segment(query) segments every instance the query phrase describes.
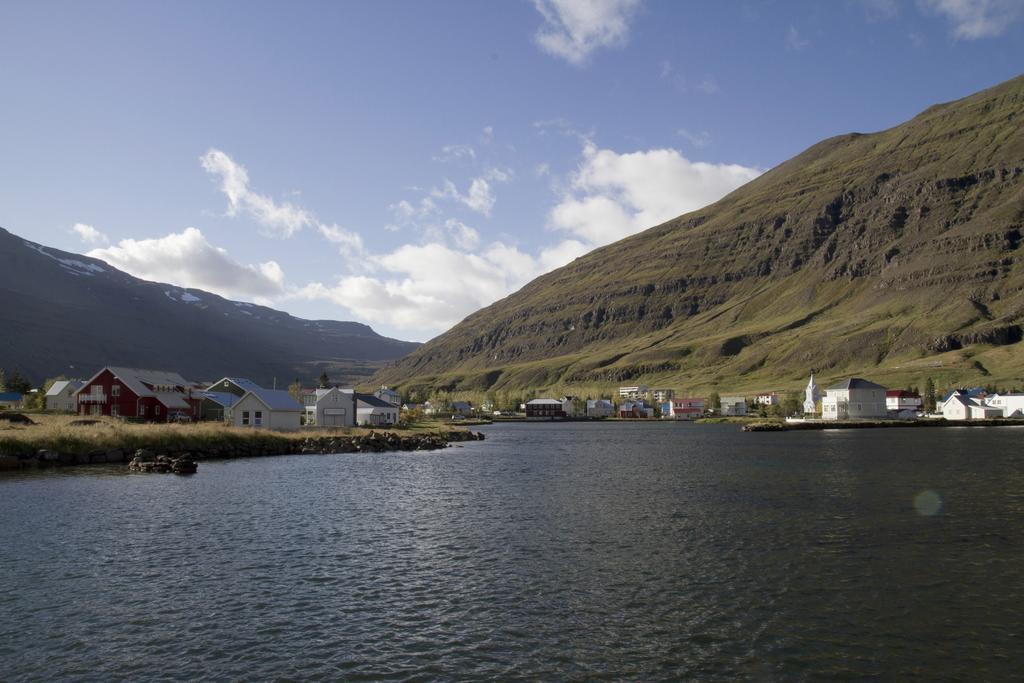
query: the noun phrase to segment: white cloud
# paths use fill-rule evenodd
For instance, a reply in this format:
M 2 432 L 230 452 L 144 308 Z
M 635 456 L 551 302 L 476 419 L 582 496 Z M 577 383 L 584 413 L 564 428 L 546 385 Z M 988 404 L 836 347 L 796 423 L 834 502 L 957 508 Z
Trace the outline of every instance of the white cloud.
M 600 48 L 620 46 L 626 43 L 631 20 L 640 0 L 534 0 L 534 5 L 544 18 L 544 22 L 535 34 L 535 40 L 540 48 L 551 55 L 561 58 L 576 66 L 585 64 L 593 52 Z
M 810 45 L 810 41 L 802 37 L 796 27 L 792 25 L 790 25 L 786 33 L 785 40 L 786 49 L 792 51 L 801 51 Z
M 447 199 L 459 202 L 476 212 L 488 217 L 497 199 L 491 183 L 508 182 L 512 177 L 512 173 L 509 169 L 490 168 L 483 175 L 472 180 L 465 194 L 460 193 L 457 187 L 451 180 L 445 179 L 441 188 L 434 188 L 431 192 L 431 197 L 439 199 Z M 411 206 L 408 202 L 399 202 L 402 211 L 408 211 Z M 403 203 L 409 206 L 402 207 Z
M 264 234 L 287 239 L 306 226 L 314 223 L 313 216 L 307 211 L 288 202 L 278 203 L 266 196 L 256 193 L 249 189 L 249 178 L 246 169 L 221 150 L 211 149 L 199 159 L 203 168 L 211 175 L 219 177 L 221 182 L 221 190 L 228 198 L 228 215 L 235 216 L 242 212 L 249 215 L 265 228 Z
M 324 238 L 333 243 L 339 245 L 339 250 L 341 254 L 347 257 L 355 258 L 363 256 L 365 251 L 363 240 L 359 234 L 345 229 L 335 224 L 331 225 L 318 224 L 318 230 Z
M 954 38 L 971 40 L 997 36 L 1004 32 L 1007 26 L 1024 16 L 1024 3 L 1019 0 L 920 0 L 921 4 L 927 9 L 945 16 L 953 25 Z
M 95 245 L 96 244 L 109 244 L 108 236 L 91 225 L 81 223 L 77 223 L 73 225 L 71 230 L 76 233 L 83 243 Z
M 104 261 L 141 279 L 170 283 L 183 287 L 204 289 L 227 297 L 262 298 L 278 295 L 284 292 L 284 273 L 275 260 L 256 265 L 244 265 L 232 260 L 225 250 L 209 243 L 200 230 L 189 226 L 181 233 L 173 233 L 161 238 L 141 240 L 124 239 L 115 246 L 91 250 L 87 255 Z
M 472 146 L 464 144 L 455 144 L 453 145 L 447 145 L 443 146 L 440 154 L 433 157 L 433 161 L 446 162 L 464 159 L 472 160 L 476 158 L 476 151 Z
M 712 140 L 711 135 L 706 131 L 702 131 L 698 133 L 694 133 L 685 129 L 678 129 L 677 134 L 691 144 L 695 148 L 701 149 L 711 144 Z
M 658 149 L 621 154 L 611 150 L 599 149 L 589 141 L 584 147 L 583 160 L 572 182 L 572 188 L 550 212 L 549 223 L 551 227 L 571 233 L 592 246 L 603 245 L 709 204 L 759 175 L 759 170 L 733 164 L 714 164 L 690 161 L 675 149 Z
M 458 247 L 465 250 L 472 250 L 479 246 L 480 238 L 478 231 L 462 222 L 455 219 L 448 219 L 445 223 L 448 232 L 452 237 Z

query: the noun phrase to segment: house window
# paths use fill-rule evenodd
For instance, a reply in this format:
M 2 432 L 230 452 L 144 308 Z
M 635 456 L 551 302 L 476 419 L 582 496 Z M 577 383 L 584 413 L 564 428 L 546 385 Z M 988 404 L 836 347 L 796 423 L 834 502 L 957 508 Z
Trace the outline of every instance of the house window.
M 262 411 L 255 411 L 254 416 L 254 426 L 262 426 Z
M 141 405 L 139 409 L 139 416 L 141 417 L 146 415 L 146 407 L 145 405 Z
M 242 411 L 242 426 L 248 426 L 250 422 L 250 411 Z
M 120 385 L 118 384 L 113 384 L 111 390 L 111 395 L 114 397 L 119 397 L 120 395 Z
M 118 417 L 119 415 L 119 407 L 116 403 L 111 405 L 110 413 L 112 417 Z
M 154 414 L 156 415 L 160 415 L 161 411 L 161 407 L 160 405 L 156 405 L 154 409 Z

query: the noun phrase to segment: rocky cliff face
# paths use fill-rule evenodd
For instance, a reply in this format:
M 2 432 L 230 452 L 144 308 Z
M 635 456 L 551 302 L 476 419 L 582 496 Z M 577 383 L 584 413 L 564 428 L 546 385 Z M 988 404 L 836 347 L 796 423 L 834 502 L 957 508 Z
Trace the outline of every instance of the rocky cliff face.
M 1013 345 L 1021 341 L 1024 318 L 1024 275 L 1020 255 L 1024 202 L 1024 76 L 959 101 L 930 108 L 907 123 L 879 133 L 845 135 L 823 141 L 710 206 L 595 251 L 526 285 L 521 291 L 474 314 L 378 376 L 381 381 L 433 388 L 488 390 L 571 385 L 600 385 L 641 378 L 698 387 L 728 384 L 738 388 L 789 382 L 813 367 L 830 375 L 851 372 L 899 377 L 938 367 L 934 373 L 991 372 L 977 356 L 987 354 L 996 374 L 1013 377 L 1024 365 L 981 346 Z

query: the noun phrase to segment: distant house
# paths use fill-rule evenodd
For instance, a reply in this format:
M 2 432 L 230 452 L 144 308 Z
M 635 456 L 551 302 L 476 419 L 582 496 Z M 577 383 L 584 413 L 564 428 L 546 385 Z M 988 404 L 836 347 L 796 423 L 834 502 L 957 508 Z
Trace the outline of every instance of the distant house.
M 354 427 L 358 418 L 354 391 L 334 387 L 327 389 L 317 389 L 305 397 L 306 424 L 321 427 Z
M 398 406 L 402 403 L 400 393 L 386 386 L 381 386 L 378 390 L 374 392 L 374 396 L 393 405 Z
M 283 431 L 293 431 L 300 428 L 303 408 L 286 390 L 266 389 L 255 384 L 226 411 L 226 420 L 237 427 L 260 428 Z
M 737 396 L 720 396 L 720 414 L 724 416 L 745 416 L 747 413 L 747 406 L 745 397 Z
M 565 419 L 567 416 L 562 402 L 556 399 L 546 398 L 539 398 L 528 401 L 525 405 L 526 420 L 548 420 Z
M 1006 394 L 995 394 L 986 397 L 984 402 L 988 405 L 1002 410 L 1002 416 L 1009 418 L 1020 418 L 1024 417 L 1024 393 L 1008 393 Z
M 77 403 L 74 394 L 84 383 L 78 380 L 58 380 L 52 384 L 45 394 L 45 409 L 49 411 L 77 412 Z
M 757 395 L 754 402 L 759 405 L 770 406 L 779 405 L 781 402 L 781 396 L 776 392 L 768 392 Z
M 618 416 L 623 419 L 648 419 L 654 417 L 654 408 L 645 404 L 641 399 L 634 401 L 626 401 L 619 405 Z
M 610 400 L 601 399 L 595 400 L 587 400 L 586 405 L 586 413 L 587 417 L 596 418 L 603 418 L 615 416 L 615 407 Z
M 457 401 L 450 404 L 450 412 L 454 415 L 461 415 L 467 417 L 471 416 L 474 412 L 472 406 L 469 402 Z
M 650 389 L 648 393 L 648 397 L 652 403 L 657 405 L 671 400 L 674 396 L 674 389 Z
M 673 419 L 692 420 L 702 418 L 705 412 L 705 399 L 696 397 L 673 399 L 662 406 L 662 417 L 666 419 Z
M 954 391 L 949 394 L 947 399 L 938 407 L 946 420 L 964 420 L 989 419 L 1003 417 L 1004 412 L 1001 407 L 986 405 L 981 398 L 970 397 L 968 391 Z
M 77 413 L 83 415 L 123 417 L 153 422 L 198 419 L 201 398 L 192 396 L 192 385 L 176 373 L 167 371 L 109 366 L 99 371 L 74 392 L 77 403 Z
M 239 400 L 240 396 L 234 394 L 229 392 L 218 392 L 203 390 L 193 392 L 193 397 L 200 398 L 198 419 L 205 421 L 225 421 L 230 408 Z
M 861 378 L 850 378 L 828 387 L 822 401 L 822 420 L 869 419 L 880 419 L 888 417 L 886 405 L 886 388 Z
M 0 408 L 11 409 L 17 409 L 21 407 L 23 400 L 23 395 L 17 392 L 4 392 L 0 394 Z
M 423 411 L 425 404 L 421 403 L 416 403 L 411 402 L 400 405 L 401 411 L 411 411 L 418 410 Z
M 923 400 L 918 393 L 905 390 L 894 389 L 886 391 L 886 406 L 890 417 L 901 419 L 912 419 L 922 412 L 923 404 Z
M 368 394 L 355 393 L 356 419 L 357 424 L 363 426 L 386 426 L 396 424 L 399 418 L 399 410 L 398 406 Z
M 228 393 L 232 394 L 240 398 L 248 392 L 262 387 L 253 381 L 245 378 L 233 377 L 225 377 L 209 386 L 204 390 L 209 392 Z
M 633 400 L 642 399 L 648 399 L 649 389 L 646 385 L 637 385 L 635 386 L 623 386 L 618 388 L 619 396 L 620 398 Z
M 575 396 L 565 396 L 560 399 L 565 413 L 567 417 L 581 417 L 585 416 L 585 404 L 583 400 Z

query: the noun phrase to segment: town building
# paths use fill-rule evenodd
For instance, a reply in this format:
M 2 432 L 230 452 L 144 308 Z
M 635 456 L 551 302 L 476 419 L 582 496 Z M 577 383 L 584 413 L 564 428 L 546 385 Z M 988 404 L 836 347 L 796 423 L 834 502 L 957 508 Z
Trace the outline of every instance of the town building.
M 0 408 L 7 409 L 17 409 L 22 406 L 23 398 L 23 394 L 16 392 L 2 392 L 0 395 Z
M 674 389 L 650 389 L 648 393 L 648 398 L 655 404 L 660 404 L 671 400 L 674 396 Z
M 886 391 L 886 406 L 890 417 L 901 419 L 912 419 L 918 416 L 923 410 L 923 399 L 918 393 L 905 390 L 895 389 Z
M 198 419 L 204 421 L 226 421 L 229 409 L 239 400 L 240 396 L 227 392 L 218 392 L 205 390 L 193 391 L 193 397 L 200 398 Z
M 303 408 L 288 391 L 269 389 L 254 385 L 229 408 L 225 410 L 226 421 L 238 427 L 257 428 L 284 431 L 293 431 L 300 428 Z
M 640 399 L 648 399 L 649 389 L 646 385 L 638 385 L 636 386 L 623 386 L 618 388 L 619 397 L 623 399 L 635 400 Z
M 565 396 L 560 399 L 566 416 L 572 418 L 585 416 L 586 412 L 586 405 L 584 401 L 578 397 L 574 396 Z
M 546 398 L 536 398 L 525 403 L 526 420 L 559 420 L 567 417 L 562 401 L 556 399 Z
M 74 394 L 84 383 L 78 380 L 58 380 L 53 383 L 47 391 L 44 398 L 46 410 L 50 411 L 73 412 L 77 412 L 77 402 Z
M 325 389 L 317 389 L 304 397 L 305 418 L 307 426 L 327 427 L 352 427 L 356 425 L 357 413 L 354 391 L 334 387 Z
M 374 392 L 374 396 L 393 405 L 398 406 L 402 403 L 400 393 L 386 386 L 381 386 L 378 390 Z
M 615 406 L 610 400 L 602 399 L 591 400 L 586 400 L 586 416 L 592 418 L 602 418 L 613 417 L 615 414 Z
M 641 399 L 634 401 L 626 401 L 619 405 L 618 412 L 619 417 L 625 419 L 648 419 L 654 417 L 654 408 L 645 404 Z
M 472 416 L 474 411 L 471 403 L 464 401 L 455 401 L 450 403 L 450 413 L 453 415 L 460 415 L 464 417 L 468 417 Z
M 720 396 L 720 414 L 723 416 L 745 416 L 747 413 L 747 406 L 745 397 L 739 396 Z
M 1002 417 L 1013 418 L 1020 418 L 1024 417 L 1024 393 L 1008 393 L 1004 394 L 995 394 L 986 397 L 984 402 L 989 406 L 999 408 L 1002 412 Z
M 389 426 L 397 423 L 399 418 L 399 410 L 398 406 L 368 394 L 355 393 L 356 421 L 359 426 Z
M 705 399 L 696 397 L 674 399 L 662 405 L 662 418 L 670 419 L 693 420 L 703 417 L 705 413 Z
M 123 417 L 153 422 L 161 422 L 197 419 L 199 412 L 198 405 L 201 399 L 192 395 L 192 385 L 178 374 L 166 371 L 109 366 L 102 369 L 86 382 L 74 393 L 77 403 L 77 413 L 83 415 Z
M 982 398 L 971 397 L 968 390 L 955 390 L 949 394 L 947 399 L 938 407 L 944 418 L 948 420 L 967 420 L 990 419 L 1003 417 L 1003 408 L 986 404 Z
M 880 419 L 888 417 L 886 405 L 886 388 L 861 378 L 850 378 L 828 387 L 822 401 L 822 420 L 839 420 Z M 814 376 L 808 385 L 807 396 L 810 397 Z
M 817 403 L 821 398 L 818 386 L 815 382 L 813 371 L 807 386 L 805 389 L 805 397 L 803 405 L 803 412 L 810 415 L 817 414 Z
M 759 405 L 770 406 L 781 405 L 781 396 L 776 392 L 768 392 L 757 395 L 754 402 Z

